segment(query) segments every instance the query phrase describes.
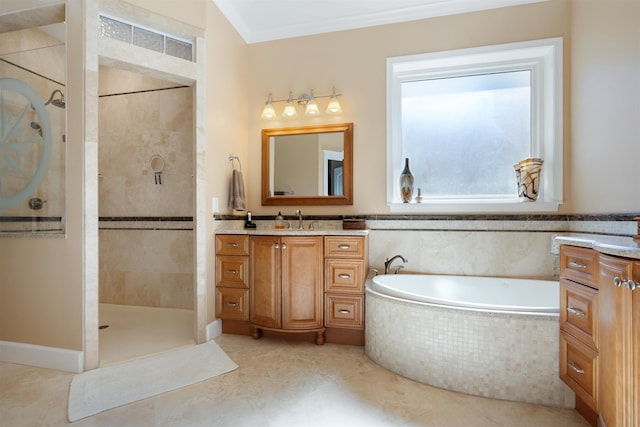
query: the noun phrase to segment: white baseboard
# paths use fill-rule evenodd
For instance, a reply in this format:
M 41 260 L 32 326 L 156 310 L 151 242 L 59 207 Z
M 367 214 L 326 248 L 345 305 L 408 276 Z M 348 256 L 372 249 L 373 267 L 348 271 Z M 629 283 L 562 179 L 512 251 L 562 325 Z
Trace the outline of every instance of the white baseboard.
M 25 365 L 78 373 L 82 373 L 84 364 L 82 351 L 73 350 L 14 342 L 0 341 L 0 362 L 6 362 Z
M 206 334 L 205 338 L 207 342 L 214 339 L 222 334 L 222 321 L 221 319 L 217 319 L 212 322 L 206 326 Z

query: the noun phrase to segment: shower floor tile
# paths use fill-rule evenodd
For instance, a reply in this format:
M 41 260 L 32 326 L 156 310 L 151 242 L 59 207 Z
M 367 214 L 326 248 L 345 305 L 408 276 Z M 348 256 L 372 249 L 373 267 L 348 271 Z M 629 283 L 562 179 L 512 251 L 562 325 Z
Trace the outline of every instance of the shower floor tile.
M 99 304 L 99 322 L 100 326 L 109 325 L 99 331 L 99 366 L 105 366 L 164 352 L 178 348 L 195 344 L 194 333 L 194 314 L 192 310 L 108 304 Z

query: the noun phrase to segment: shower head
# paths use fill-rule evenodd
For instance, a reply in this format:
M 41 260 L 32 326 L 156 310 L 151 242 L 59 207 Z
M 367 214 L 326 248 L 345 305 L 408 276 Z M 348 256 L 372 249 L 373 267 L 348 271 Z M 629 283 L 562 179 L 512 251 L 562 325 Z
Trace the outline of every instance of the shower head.
M 44 103 L 45 106 L 51 104 L 56 107 L 65 109 L 64 108 L 66 107 L 66 102 L 64 96 L 64 95 L 61 90 L 57 89 L 52 92 L 47 102 Z M 55 99 L 54 98 L 57 93 L 61 96 L 60 97 Z

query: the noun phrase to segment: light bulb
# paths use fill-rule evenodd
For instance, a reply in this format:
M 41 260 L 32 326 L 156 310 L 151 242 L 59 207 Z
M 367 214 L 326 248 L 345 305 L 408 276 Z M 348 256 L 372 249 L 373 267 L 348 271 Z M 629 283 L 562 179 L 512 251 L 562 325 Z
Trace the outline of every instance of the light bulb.
M 292 103 L 288 103 L 285 107 L 283 112 L 283 116 L 288 117 L 295 117 L 297 114 L 295 107 Z
M 320 113 L 317 103 L 312 98 L 307 104 L 305 114 L 307 116 L 312 116 L 319 115 Z
M 272 97 L 271 92 L 268 96 L 268 99 L 262 113 L 261 117 L 264 119 L 270 119 L 275 117 L 275 111 L 272 104 Z
M 337 114 L 342 112 L 341 106 L 338 100 L 336 99 L 332 99 L 328 105 L 327 109 L 327 113 L 332 114 Z
M 264 119 L 270 119 L 275 117 L 275 111 L 272 105 L 271 104 L 267 104 L 264 108 L 263 112 L 261 116 Z
M 326 112 L 330 114 L 337 114 L 342 112 L 342 109 L 340 104 L 337 98 L 336 90 L 333 86 L 331 98 L 327 108 Z
M 288 117 L 288 118 L 295 117 L 297 114 L 295 107 L 293 103 L 293 98 L 292 100 L 293 94 L 290 90 L 288 100 L 283 112 L 283 116 Z

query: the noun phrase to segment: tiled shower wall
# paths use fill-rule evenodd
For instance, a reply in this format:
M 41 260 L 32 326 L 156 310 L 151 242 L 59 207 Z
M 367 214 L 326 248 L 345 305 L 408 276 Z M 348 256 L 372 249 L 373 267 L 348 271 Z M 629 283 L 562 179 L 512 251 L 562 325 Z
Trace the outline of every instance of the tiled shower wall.
M 99 124 L 99 192 L 100 302 L 107 303 L 193 309 L 194 234 L 193 229 L 193 135 L 192 88 L 146 78 L 139 75 L 102 67 L 100 71 Z M 151 157 L 160 155 L 165 161 L 164 172 L 157 178 L 150 166 Z

